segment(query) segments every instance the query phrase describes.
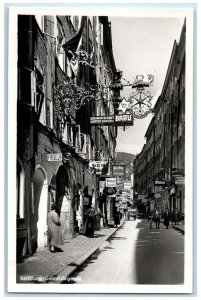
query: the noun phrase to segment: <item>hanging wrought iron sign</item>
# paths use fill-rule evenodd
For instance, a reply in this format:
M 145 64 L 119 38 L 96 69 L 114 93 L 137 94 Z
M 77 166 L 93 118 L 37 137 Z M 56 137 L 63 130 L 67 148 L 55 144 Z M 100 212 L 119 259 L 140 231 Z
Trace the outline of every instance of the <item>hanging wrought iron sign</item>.
M 86 82 L 82 87 L 78 86 L 71 80 L 65 81 L 55 89 L 55 99 L 54 103 L 55 113 L 55 118 L 60 119 L 65 118 L 65 115 L 69 114 L 71 110 L 77 110 L 87 103 L 96 101 L 101 105 L 102 100 L 110 102 L 113 102 L 115 113 L 124 115 L 129 114 L 138 119 L 145 118 L 149 113 L 153 112 L 151 100 L 153 98 L 150 92 L 145 89 L 149 88 L 153 84 L 154 76 L 150 74 L 146 75 L 142 74 L 137 75 L 135 81 L 132 83 L 123 78 L 122 77 L 122 71 L 117 71 L 113 76 L 113 80 L 106 85 L 103 84 L 103 78 L 99 79 L 98 83 L 94 85 Z M 86 65 L 95 69 L 103 69 L 108 72 L 112 71 L 105 69 L 104 65 L 94 65 L 91 58 L 94 54 L 93 51 L 89 54 L 81 48 L 75 52 L 70 54 L 77 59 L 78 64 Z M 101 119 L 91 119 L 91 125 L 108 125 L 114 123 L 117 125 L 121 123 L 111 119 L 111 120 L 105 118 L 106 116 Z M 120 97 L 120 90 L 122 90 L 124 86 L 131 86 L 134 90 L 127 99 Z M 108 97 L 108 93 L 109 89 L 112 93 L 111 97 Z M 132 121 L 128 120 L 129 126 L 133 126 Z M 128 125 L 123 122 L 124 127 Z M 122 83 L 123 79 L 127 83 Z
M 140 90 L 136 90 L 138 91 L 131 93 L 130 98 L 127 100 L 130 102 L 129 106 L 131 111 L 132 111 L 134 117 L 140 119 L 144 118 L 145 117 L 151 112 L 152 112 L 152 105 L 151 101 L 153 97 L 151 95 L 149 91 Z
M 151 86 L 154 80 L 154 76 L 150 74 L 151 75 L 147 75 L 147 80 L 145 80 L 145 76 L 143 75 L 138 75 L 136 76 L 136 80 L 133 84 L 127 83 L 126 86 L 130 86 L 130 84 L 134 90 L 135 88 L 135 91 L 131 93 L 128 99 L 124 98 L 120 104 L 118 109 L 119 113 L 130 113 L 132 114 L 134 118 L 141 119 L 146 117 L 149 113 L 153 112 L 151 100 L 153 98 L 150 92 L 145 89 Z

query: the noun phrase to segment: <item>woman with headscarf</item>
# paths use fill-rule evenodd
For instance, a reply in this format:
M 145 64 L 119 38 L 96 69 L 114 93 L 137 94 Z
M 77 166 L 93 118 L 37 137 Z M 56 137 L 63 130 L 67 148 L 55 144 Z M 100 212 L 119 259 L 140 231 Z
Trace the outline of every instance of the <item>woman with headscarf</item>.
M 48 214 L 48 239 L 49 243 L 50 251 L 53 252 L 61 250 L 58 246 L 59 246 L 64 244 L 61 233 L 60 228 L 61 223 L 60 222 L 59 216 L 57 212 L 57 206 L 54 202 L 51 207 L 51 211 Z

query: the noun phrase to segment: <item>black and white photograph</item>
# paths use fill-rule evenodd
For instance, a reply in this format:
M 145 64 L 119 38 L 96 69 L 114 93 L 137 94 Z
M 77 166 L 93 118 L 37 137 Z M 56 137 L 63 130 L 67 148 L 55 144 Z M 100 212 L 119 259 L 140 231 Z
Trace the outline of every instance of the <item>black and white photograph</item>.
M 193 103 L 193 9 L 176 7 L 158 9 L 130 7 L 55 7 L 11 7 L 9 12 L 8 115 L 8 292 L 33 293 L 152 293 L 192 293 L 193 261 L 192 253 L 193 245 L 192 151 Z

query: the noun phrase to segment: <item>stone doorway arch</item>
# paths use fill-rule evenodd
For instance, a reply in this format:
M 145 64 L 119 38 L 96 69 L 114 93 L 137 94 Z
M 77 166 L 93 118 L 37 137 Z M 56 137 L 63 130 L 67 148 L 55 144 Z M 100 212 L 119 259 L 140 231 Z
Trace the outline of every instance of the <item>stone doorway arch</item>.
M 35 170 L 33 178 L 33 198 L 34 200 L 32 206 L 32 235 L 33 251 L 37 249 L 39 247 L 43 247 L 47 246 L 47 215 L 48 193 L 48 189 L 47 178 L 45 170 L 40 166 L 35 169 Z

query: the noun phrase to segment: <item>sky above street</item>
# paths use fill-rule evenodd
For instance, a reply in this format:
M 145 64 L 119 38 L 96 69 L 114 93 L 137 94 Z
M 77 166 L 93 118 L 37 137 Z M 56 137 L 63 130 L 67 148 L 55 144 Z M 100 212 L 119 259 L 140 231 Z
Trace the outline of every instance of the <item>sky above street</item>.
M 123 77 L 132 82 L 137 74 L 145 73 L 154 75 L 154 81 L 153 85 L 149 90 L 153 97 L 152 103 L 155 103 L 162 89 L 166 74 L 171 54 L 173 48 L 174 40 L 179 41 L 182 28 L 184 22 L 184 18 L 176 17 L 172 18 L 168 17 L 148 17 L 144 18 L 130 17 L 108 17 L 111 22 L 112 34 L 113 53 L 117 69 L 123 70 Z M 134 119 L 134 126 L 129 127 L 124 131 L 119 128 L 118 131 L 117 146 L 116 150 L 135 154 L 140 153 L 141 150 L 146 141 L 144 137 L 145 134 L 153 115 L 149 114 L 145 119 Z M 125 87 L 121 94 L 127 98 L 132 91 L 131 87 Z

